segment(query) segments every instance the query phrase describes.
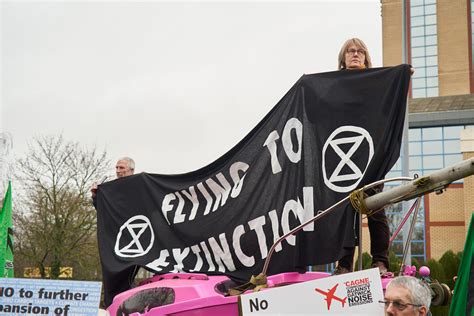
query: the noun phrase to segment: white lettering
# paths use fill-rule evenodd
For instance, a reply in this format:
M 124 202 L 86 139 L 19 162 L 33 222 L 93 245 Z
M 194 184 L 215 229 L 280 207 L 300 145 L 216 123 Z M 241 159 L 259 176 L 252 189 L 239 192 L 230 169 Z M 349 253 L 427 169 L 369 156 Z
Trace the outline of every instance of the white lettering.
M 162 204 L 162 212 L 164 217 L 169 225 L 170 225 L 170 223 L 168 219 L 167 214 L 169 212 L 173 209 L 173 205 L 170 204 L 170 202 L 174 200 L 176 198 L 174 194 L 175 193 L 168 193 L 164 198 Z
M 194 219 L 196 215 L 199 204 L 199 201 L 195 190 L 193 186 L 192 185 L 189 189 L 190 193 L 189 193 L 185 190 L 180 191 L 192 202 L 193 206 L 193 207 L 191 210 L 189 218 L 190 221 Z
M 241 162 L 237 162 L 233 164 L 232 164 L 229 171 L 231 178 L 234 183 L 234 185 L 232 189 L 231 196 L 232 198 L 236 198 L 239 195 L 242 188 L 244 179 L 246 175 L 246 173 L 245 173 L 249 167 L 249 165 L 245 163 Z M 238 172 L 240 171 L 244 171 L 244 175 L 240 178 Z
M 218 173 L 216 176 L 220 182 L 221 186 L 216 182 L 212 179 L 210 178 L 205 181 L 206 183 L 214 194 L 216 199 L 215 202 L 214 207 L 212 211 L 214 212 L 219 207 L 219 203 L 222 199 L 221 206 L 225 204 L 231 190 L 231 186 L 222 174 L 223 173 Z
M 237 257 L 242 264 L 247 267 L 251 267 L 255 264 L 255 260 L 253 256 L 248 256 L 242 251 L 241 247 L 240 240 L 242 236 L 245 232 L 244 227 L 243 225 L 238 225 L 235 229 L 233 233 L 233 247 L 235 251 Z
M 171 272 L 183 272 L 184 265 L 183 262 L 189 253 L 189 247 L 187 247 L 182 250 L 178 248 L 174 248 L 172 249 L 173 257 L 176 263 L 174 266 L 174 270 Z
M 301 122 L 295 118 L 290 118 L 287 122 L 284 128 L 282 136 L 282 141 L 283 147 L 288 158 L 291 162 L 295 163 L 299 162 L 301 158 L 302 140 L 303 127 Z M 298 148 L 296 152 L 293 151 L 293 142 L 291 136 L 291 130 L 295 129 L 298 144 Z
M 277 210 L 274 210 L 270 211 L 268 215 L 269 215 L 272 226 L 273 236 L 273 243 L 274 243 L 281 237 L 279 234 L 279 224 L 278 217 L 276 211 Z M 275 251 L 278 252 L 282 250 L 282 248 L 281 244 L 280 242 L 277 246 L 276 244 Z
M 201 252 L 199 246 L 197 245 L 192 245 L 191 248 L 192 252 L 196 255 L 197 259 L 197 261 L 194 268 L 190 270 L 192 271 L 190 272 L 199 271 L 200 271 L 203 265 L 203 261 L 201 256 L 200 253 Z
M 212 198 L 202 183 L 198 183 L 197 186 L 200 192 L 202 193 L 206 200 L 206 206 L 205 210 L 203 214 L 206 215 L 209 213 L 213 202 Z
M 271 161 L 271 165 L 273 174 L 276 174 L 282 171 L 281 165 L 280 164 L 278 160 L 276 140 L 278 140 L 279 136 L 277 131 L 272 131 L 268 136 L 263 146 L 268 148 L 269 154 L 270 152 Z
M 165 267 L 169 265 L 169 262 L 165 260 L 169 257 L 169 251 L 165 249 L 164 249 L 160 251 L 160 255 L 159 258 L 147 264 L 146 266 L 151 269 L 158 272 L 163 270 L 162 267 L 164 268 Z
M 209 269 L 208 271 L 215 271 L 215 266 L 212 260 L 211 255 L 207 246 L 205 243 L 206 242 L 200 242 L 200 245 L 204 252 L 207 263 L 208 263 Z
M 282 214 L 281 225 L 283 230 L 283 234 L 287 234 L 292 230 L 289 226 L 289 213 L 292 212 L 295 216 L 298 207 L 298 203 L 294 200 L 289 200 L 285 203 L 284 208 Z M 290 245 L 294 246 L 295 244 L 295 237 L 296 236 L 292 235 L 286 238 L 286 240 Z
M 213 252 L 215 260 L 218 266 L 218 270 L 221 272 L 225 272 L 224 263 L 229 271 L 235 271 L 236 269 L 232 259 L 232 257 L 224 232 L 218 236 L 222 245 L 222 249 L 217 242 L 214 237 L 209 238 L 209 243 Z
M 173 267 L 172 272 L 192 271 L 190 272 L 236 271 L 235 258 L 245 267 L 253 267 L 258 261 L 266 258 L 268 254 L 267 238 L 271 239 L 270 235 L 266 235 L 271 229 L 274 243 L 282 236 L 292 231 L 290 225 L 299 225 L 308 221 L 315 215 L 314 206 L 313 187 L 302 187 L 303 197 L 299 198 L 287 200 L 283 207 L 280 219 L 276 209 L 269 211 L 266 215 L 262 215 L 248 221 L 246 225 L 242 224 L 235 227 L 232 234 L 232 240 L 227 240 L 226 233 L 222 233 L 215 237 L 211 237 L 192 246 L 182 248 L 162 249 L 159 258 L 145 265 L 150 269 L 157 272 L 165 270 L 170 271 L 168 267 Z M 169 210 L 174 207 L 172 201 L 180 198 L 179 192 L 166 194 L 163 204 L 163 214 L 168 214 Z M 191 186 L 188 193 L 181 191 L 189 201 L 196 201 L 196 191 Z M 185 265 L 186 259 L 192 253 L 197 258 L 193 269 Z M 286 239 L 287 245 L 296 246 L 296 239 L 294 235 L 290 235 Z M 310 223 L 302 230 L 307 231 L 314 231 L 314 224 Z M 282 251 L 284 246 L 280 242 L 275 248 L 276 253 Z M 260 252 L 260 257 L 250 246 L 256 247 L 256 241 Z M 267 215 L 270 222 L 268 227 L 264 227 L 267 223 Z M 251 231 L 255 232 L 246 237 L 246 233 Z M 172 252 L 172 260 L 168 259 Z M 249 230 L 244 230 L 248 224 Z M 174 206 L 179 205 L 179 200 Z M 203 184 L 199 184 L 204 188 Z
M 174 217 L 173 224 L 180 223 L 184 222 L 185 218 L 185 215 L 183 214 L 182 213 L 184 206 L 184 200 L 179 192 L 175 192 L 175 193 L 178 198 L 178 206 Z
M 308 220 L 314 216 L 313 197 L 312 193 L 314 189 L 311 187 L 304 187 L 303 190 L 303 199 L 306 205 L 303 207 L 298 198 L 298 201 L 293 200 L 289 200 L 285 203 L 284 208 L 282 214 L 281 224 L 283 231 L 283 235 L 288 233 L 292 230 L 289 226 L 289 213 L 292 212 L 299 221 L 303 223 Z M 285 240 L 291 245 L 295 246 L 295 236 L 288 236 Z M 304 228 L 305 231 L 314 231 L 314 225 L 313 223 Z
M 267 245 L 266 242 L 266 237 L 264 232 L 263 227 L 264 226 L 266 221 L 264 216 L 260 216 L 248 222 L 250 229 L 255 231 L 257 238 L 261 254 L 262 259 L 266 258 L 268 251 Z

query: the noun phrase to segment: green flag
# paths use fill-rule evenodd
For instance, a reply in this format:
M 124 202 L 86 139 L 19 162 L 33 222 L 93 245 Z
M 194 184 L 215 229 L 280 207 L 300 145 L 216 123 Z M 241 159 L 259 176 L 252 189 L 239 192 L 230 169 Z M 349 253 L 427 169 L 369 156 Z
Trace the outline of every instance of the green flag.
M 474 253 L 474 214 L 472 214 L 462 259 L 459 269 L 456 282 L 455 281 L 454 293 L 450 307 L 449 314 L 451 316 L 465 315 L 470 316 L 474 315 L 474 259 L 473 261 Z
M 3 202 L 3 206 L 0 215 L 0 277 L 14 277 L 13 260 L 13 233 L 12 210 L 12 203 L 11 186 L 11 182 L 9 182 L 8 188 Z

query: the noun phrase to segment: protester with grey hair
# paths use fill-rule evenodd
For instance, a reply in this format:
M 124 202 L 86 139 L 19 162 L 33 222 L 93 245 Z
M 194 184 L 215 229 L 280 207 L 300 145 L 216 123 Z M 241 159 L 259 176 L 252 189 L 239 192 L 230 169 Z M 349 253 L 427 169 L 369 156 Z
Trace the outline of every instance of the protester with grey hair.
M 390 234 L 388 222 L 384 209 L 374 213 L 368 217 L 368 225 L 370 237 L 370 244 L 372 259 L 372 267 L 378 267 L 382 275 L 386 274 L 389 267 L 388 251 Z M 372 64 L 371 58 L 367 46 L 361 39 L 355 38 L 349 38 L 342 46 L 338 55 L 338 70 L 357 70 L 371 68 Z M 353 263 L 355 248 L 351 247 L 348 254 L 339 259 L 334 274 L 341 274 L 353 271 Z M 383 184 L 366 192 L 369 196 L 383 191 Z
M 385 275 L 388 271 L 389 265 L 389 245 L 390 233 L 387 216 L 386 216 L 384 208 L 368 216 L 368 225 L 370 237 L 370 250 L 372 257 L 372 267 L 378 267 L 381 275 Z M 342 71 L 347 70 L 355 71 L 365 69 L 372 68 L 372 62 L 367 45 L 360 38 L 351 38 L 345 41 L 338 54 L 338 70 Z M 351 247 L 348 254 L 339 259 L 334 274 L 341 274 L 353 271 L 353 262 L 355 247 Z M 383 185 L 364 191 L 370 196 L 378 193 L 383 190 Z M 414 74 L 414 69 L 410 68 L 411 74 Z
M 385 308 L 385 316 L 421 316 L 428 315 L 431 302 L 431 292 L 427 284 L 417 278 L 409 276 L 397 276 L 388 285 L 385 292 L 385 300 L 379 302 L 384 304 Z
M 116 169 L 116 176 L 117 178 L 121 178 L 135 174 L 134 173 L 135 167 L 135 163 L 133 159 L 129 157 L 122 157 L 117 161 L 115 169 Z M 92 199 L 94 207 L 96 206 L 96 196 L 98 183 L 93 183 L 91 190 Z
M 120 178 L 132 175 L 134 174 L 135 167 L 135 163 L 134 160 L 128 157 L 123 157 L 118 160 L 116 164 L 116 174 L 117 178 Z
M 356 38 L 352 38 L 345 41 L 339 52 L 338 57 L 338 70 L 353 69 L 362 69 L 371 68 L 372 66 L 371 58 L 367 47 L 365 43 L 360 39 Z

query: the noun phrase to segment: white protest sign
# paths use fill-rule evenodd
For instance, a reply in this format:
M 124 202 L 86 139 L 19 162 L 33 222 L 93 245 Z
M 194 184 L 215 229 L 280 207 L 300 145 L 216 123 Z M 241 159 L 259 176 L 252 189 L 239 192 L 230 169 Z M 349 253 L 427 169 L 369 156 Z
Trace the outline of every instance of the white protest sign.
M 97 315 L 99 306 L 101 290 L 101 282 L 75 281 L 52 280 L 38 279 L 26 279 L 4 278 L 0 280 L 0 315 L 70 315 Z
M 351 314 L 358 315 L 383 315 L 384 307 L 378 301 L 384 299 L 382 285 L 378 268 L 366 270 L 324 278 L 316 280 L 269 289 L 239 296 L 239 312 L 241 316 L 275 315 L 347 315 Z

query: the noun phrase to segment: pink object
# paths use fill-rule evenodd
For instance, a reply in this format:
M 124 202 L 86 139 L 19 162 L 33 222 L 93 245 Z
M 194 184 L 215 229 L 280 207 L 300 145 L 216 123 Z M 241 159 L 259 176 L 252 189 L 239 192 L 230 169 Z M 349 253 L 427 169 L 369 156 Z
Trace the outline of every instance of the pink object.
M 119 294 L 115 297 L 112 304 L 108 309 L 110 316 L 121 315 L 120 308 L 125 312 L 124 307 L 130 315 L 139 315 L 156 316 L 160 315 L 181 316 L 238 316 L 238 296 L 224 296 L 222 291 L 229 287 L 236 286 L 227 276 L 208 276 L 204 274 L 182 273 L 169 273 L 171 274 L 158 275 L 144 281 L 137 287 Z M 298 283 L 322 278 L 330 276 L 330 273 L 316 272 L 309 272 L 303 273 L 291 272 L 274 275 L 267 278 L 267 284 L 270 287 L 262 290 L 270 290 L 272 287 Z M 142 308 L 148 304 L 143 302 L 147 300 L 135 295 L 139 292 L 145 293 L 143 291 L 149 291 L 155 298 L 161 295 L 165 296 L 172 292 L 174 293 L 174 301 L 166 305 L 156 307 Z M 161 293 L 157 292 L 160 288 L 164 291 Z M 122 307 L 119 306 L 124 303 Z
M 405 266 L 404 268 L 403 275 L 406 276 L 411 276 L 415 277 L 416 275 L 417 270 L 415 266 Z
M 238 316 L 238 296 L 224 296 L 224 291 L 236 285 L 227 276 L 209 276 L 205 274 L 189 273 L 171 273 L 162 275 L 157 275 L 144 281 L 137 287 L 124 292 L 117 295 L 108 309 L 109 314 L 113 316 L 125 314 L 139 316 L 139 315 L 156 316 L 162 315 L 177 316 Z M 330 273 L 318 272 L 308 272 L 304 273 L 288 272 L 267 277 L 268 288 L 261 289 L 264 291 L 270 290 L 274 287 L 304 282 L 329 277 Z M 173 297 L 173 301 L 165 305 L 153 305 L 153 301 L 160 297 Z M 381 279 L 384 290 L 393 277 L 393 273 Z
M 390 278 L 383 278 L 381 279 L 382 283 L 382 287 L 384 291 L 384 293 L 388 285 L 393 278 L 393 277 Z
M 430 271 L 429 267 L 425 266 L 421 266 L 423 267 L 420 267 L 419 272 L 422 277 L 428 277 L 430 275 Z

